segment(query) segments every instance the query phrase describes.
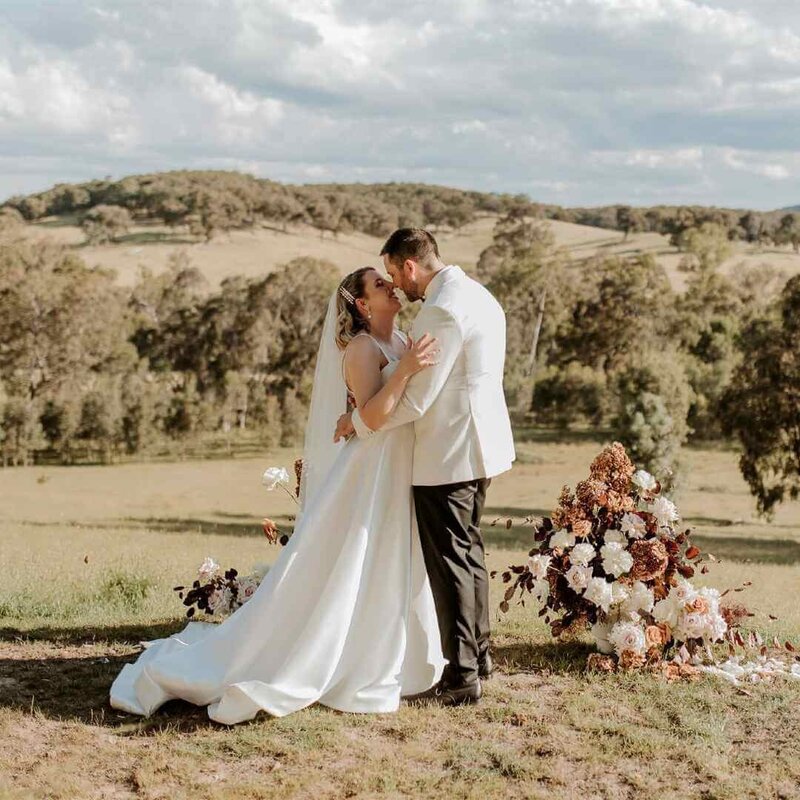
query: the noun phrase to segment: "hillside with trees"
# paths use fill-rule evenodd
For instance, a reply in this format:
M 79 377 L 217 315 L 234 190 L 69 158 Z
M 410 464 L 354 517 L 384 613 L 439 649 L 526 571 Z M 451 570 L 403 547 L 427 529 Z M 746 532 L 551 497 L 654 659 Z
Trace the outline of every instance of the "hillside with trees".
M 289 187 L 233 173 L 180 173 L 68 186 L 6 203 L 0 210 L 0 450 L 4 464 L 103 462 L 190 450 L 205 441 L 217 448 L 295 445 L 301 442 L 325 300 L 346 268 L 376 262 L 382 235 L 400 224 L 425 224 L 438 233 L 447 260 L 465 264 L 503 303 L 509 320 L 505 388 L 518 425 L 602 430 L 626 443 L 638 462 L 679 483 L 682 446 L 696 441 L 742 442 L 742 469 L 764 513 L 798 492 L 797 419 L 800 397 L 793 372 L 798 321 L 797 215 L 698 209 L 562 209 L 540 206 L 523 198 L 407 184 Z M 242 275 L 230 264 L 211 281 L 193 258 L 213 241 L 222 255 L 235 250 L 240 237 L 256 237 L 259 229 L 296 242 L 306 252 Z M 113 268 L 85 260 L 86 253 L 110 254 L 131 245 L 133 235 L 142 247 L 136 274 L 122 284 Z M 186 246 L 171 250 L 162 269 L 148 266 L 147 231 L 156 238 L 174 236 Z M 321 242 L 351 260 L 338 263 L 315 252 L 312 242 Z M 49 233 L 80 230 L 86 242 L 58 243 Z M 766 260 L 770 248 L 781 248 L 788 270 Z

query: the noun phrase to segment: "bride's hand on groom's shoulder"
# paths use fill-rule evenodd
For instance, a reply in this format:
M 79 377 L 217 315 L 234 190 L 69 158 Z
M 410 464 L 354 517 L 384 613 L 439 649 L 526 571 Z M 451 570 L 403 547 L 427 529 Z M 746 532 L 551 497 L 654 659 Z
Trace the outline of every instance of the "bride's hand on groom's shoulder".
M 352 413 L 347 413 L 340 416 L 337 422 L 336 429 L 334 436 L 334 442 L 338 442 L 342 439 L 348 439 L 355 433 L 355 429 L 352 423 Z
M 400 361 L 399 368 L 406 376 L 410 377 L 429 366 L 436 365 L 439 352 L 436 339 L 428 333 L 424 333 L 416 342 L 409 335 L 406 351 Z

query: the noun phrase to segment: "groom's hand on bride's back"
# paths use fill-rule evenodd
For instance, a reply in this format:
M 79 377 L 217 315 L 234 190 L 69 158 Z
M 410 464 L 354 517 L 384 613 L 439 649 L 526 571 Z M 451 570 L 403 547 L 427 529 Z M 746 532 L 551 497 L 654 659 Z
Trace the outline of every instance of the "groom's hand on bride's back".
M 334 439 L 334 442 L 338 442 L 342 439 L 348 439 L 355 433 L 355 429 L 352 423 L 352 413 L 346 413 L 338 418 Z

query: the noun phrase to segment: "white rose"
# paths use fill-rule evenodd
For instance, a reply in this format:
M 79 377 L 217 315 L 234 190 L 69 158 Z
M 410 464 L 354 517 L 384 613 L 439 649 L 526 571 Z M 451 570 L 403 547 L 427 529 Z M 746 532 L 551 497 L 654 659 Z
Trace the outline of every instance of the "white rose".
M 610 575 L 617 577 L 630 571 L 633 565 L 633 558 L 629 552 L 618 542 L 612 542 L 603 545 L 600 550 L 602 558 L 602 565 L 605 572 Z
M 655 477 L 645 470 L 637 470 L 632 477 L 632 483 L 638 488 L 644 491 L 650 492 L 655 490 L 657 483 Z
M 679 517 L 675 504 L 664 496 L 659 496 L 650 506 L 650 511 L 656 518 L 661 528 L 670 527 L 672 523 L 677 521 Z
M 625 513 L 620 520 L 620 528 L 625 535 L 633 539 L 640 539 L 646 534 L 646 523 L 638 514 L 630 513 Z
M 675 586 L 670 590 L 669 595 L 681 607 L 691 603 L 697 596 L 697 590 L 686 579 L 679 579 Z
M 564 550 L 574 545 L 575 543 L 575 535 L 563 529 L 557 531 L 551 536 L 549 544 L 552 549 Z
M 198 569 L 198 577 L 202 580 L 207 580 L 211 578 L 219 571 L 220 567 L 211 557 L 206 557 L 205 559 Z
M 727 633 L 728 627 L 727 623 L 721 615 L 717 613 L 711 615 L 711 619 L 708 634 L 712 642 L 717 642 L 723 639 Z
M 546 577 L 548 569 L 552 560 L 550 556 L 540 554 L 529 557 L 528 566 L 531 573 L 536 579 L 542 579 Z
M 613 599 L 612 585 L 602 578 L 593 578 L 589 581 L 584 593 L 584 598 L 598 607 L 607 612 L 611 606 Z
M 273 490 L 280 484 L 288 484 L 289 480 L 289 473 L 284 467 L 270 467 L 263 472 L 262 482 L 269 492 Z
M 595 623 L 591 629 L 591 633 L 595 641 L 597 648 L 601 653 L 608 655 L 614 653 L 614 648 L 609 639 L 613 626 L 607 623 Z
M 621 545 L 627 545 L 627 537 L 620 530 L 610 529 L 604 533 L 604 541 L 607 543 L 617 543 Z
M 585 590 L 592 577 L 592 568 L 584 566 L 574 565 L 567 571 L 565 576 L 570 587 L 579 594 Z
M 681 609 L 675 598 L 670 595 L 654 604 L 652 614 L 655 620 L 660 623 L 666 623 L 672 627 L 676 626 Z
M 706 615 L 696 612 L 683 614 L 676 629 L 676 636 L 682 640 L 694 638 L 702 638 L 709 626 L 710 621 Z
M 611 584 L 612 590 L 612 605 L 617 606 L 626 602 L 629 597 L 629 592 L 628 588 L 619 582 L 616 581 Z
M 703 587 L 697 593 L 708 602 L 710 612 L 715 614 L 718 613 L 721 596 L 720 592 L 716 589 L 712 587 Z
M 637 613 L 642 610 L 645 613 L 650 613 L 653 609 L 655 601 L 653 591 L 640 581 L 637 581 L 630 587 L 629 596 L 625 603 L 624 609 L 625 613 Z
M 596 555 L 596 549 L 590 544 L 585 542 L 576 544 L 571 551 L 569 556 L 571 564 L 586 567 L 592 559 L 594 559 Z
M 618 656 L 622 656 L 623 652 L 632 652 L 636 654 L 643 654 L 646 647 L 645 635 L 641 625 L 634 622 L 622 621 L 613 626 L 609 640 Z

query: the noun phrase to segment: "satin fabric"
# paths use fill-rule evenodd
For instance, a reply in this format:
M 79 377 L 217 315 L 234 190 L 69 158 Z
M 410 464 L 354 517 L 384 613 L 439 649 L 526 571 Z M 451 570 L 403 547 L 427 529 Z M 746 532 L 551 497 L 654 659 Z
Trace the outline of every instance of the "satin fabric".
M 402 695 L 425 691 L 440 678 L 444 664 L 434 603 L 418 537 L 411 485 L 414 426 L 405 425 L 366 440 L 353 439 L 343 448 L 322 487 L 308 503 L 294 533 L 252 598 L 222 623 L 189 622 L 184 629 L 170 637 L 143 643 L 145 649 L 136 661 L 124 666 L 110 689 L 111 707 L 148 717 L 165 702 L 176 697 L 207 708 L 210 719 L 230 725 L 254 718 L 260 710 L 281 717 L 317 702 L 345 712 L 373 713 L 396 711 Z M 382 371 L 384 382 L 398 362 L 387 353 L 390 362 Z

